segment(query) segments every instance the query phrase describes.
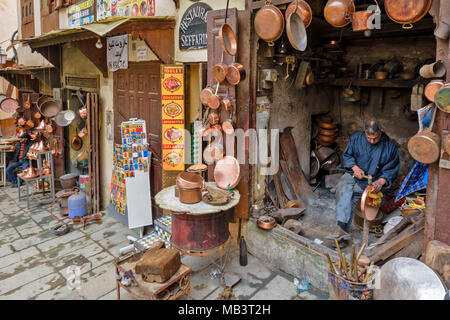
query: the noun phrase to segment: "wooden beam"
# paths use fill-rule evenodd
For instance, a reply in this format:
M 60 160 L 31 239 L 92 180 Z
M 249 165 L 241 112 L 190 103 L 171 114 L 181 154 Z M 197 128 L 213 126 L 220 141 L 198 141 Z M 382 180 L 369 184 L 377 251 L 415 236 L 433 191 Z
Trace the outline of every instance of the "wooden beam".
M 133 33 L 138 33 L 155 54 L 159 60 L 166 64 L 174 64 L 174 52 L 175 54 L 174 45 L 174 29 L 165 29 L 163 30 L 157 30 L 137 31 Z

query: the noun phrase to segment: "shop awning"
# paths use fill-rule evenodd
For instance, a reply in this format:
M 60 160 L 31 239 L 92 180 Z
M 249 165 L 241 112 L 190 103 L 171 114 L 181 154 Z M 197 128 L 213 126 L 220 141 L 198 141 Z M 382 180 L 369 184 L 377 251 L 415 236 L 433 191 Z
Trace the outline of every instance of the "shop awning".
M 174 24 L 175 18 L 170 16 L 155 16 L 151 17 L 110 17 L 104 20 L 74 28 L 60 29 L 51 31 L 47 33 L 37 37 L 21 39 L 22 40 L 16 40 L 13 44 L 21 43 L 26 44 L 33 48 L 39 48 L 73 41 L 77 41 L 106 36 L 120 26 L 126 23 L 158 23 L 160 24 L 166 22 L 170 24 Z

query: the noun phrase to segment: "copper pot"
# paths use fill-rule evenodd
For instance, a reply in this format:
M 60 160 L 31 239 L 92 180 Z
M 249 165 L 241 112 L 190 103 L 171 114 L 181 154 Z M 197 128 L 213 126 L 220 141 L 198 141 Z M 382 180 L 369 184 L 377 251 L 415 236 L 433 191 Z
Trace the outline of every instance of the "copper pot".
M 412 157 L 417 161 L 426 164 L 431 164 L 435 162 L 439 159 L 440 155 L 440 147 L 441 141 L 440 136 L 430 131 L 423 131 L 418 133 L 411 138 L 408 143 L 408 150 Z
M 24 126 L 25 125 L 27 121 L 22 117 L 17 120 L 17 124 L 20 126 Z
M 33 121 L 29 120 L 26 122 L 26 126 L 31 129 L 34 128 L 35 125 Z
M 326 143 L 330 143 L 335 141 L 336 136 L 327 136 L 319 134 L 318 136 L 318 140 Z
M 311 8 L 307 2 L 303 0 L 297 0 L 299 1 L 294 0 L 288 7 L 286 10 L 285 15 L 286 20 L 288 20 L 289 15 L 294 12 L 295 9 L 297 13 L 300 16 L 303 21 L 305 28 L 308 28 L 312 21 L 312 12 Z M 297 4 L 298 1 L 298 6 Z
M 83 141 L 78 135 L 74 137 L 73 138 L 71 142 L 72 149 L 74 149 L 76 151 L 80 150 L 82 148 L 83 144 Z
M 181 189 L 202 189 L 204 185 L 204 180 L 202 176 L 196 173 L 188 172 L 182 172 L 177 175 L 176 181 L 176 185 Z
M 430 8 L 432 1 L 430 0 L 385 0 L 384 5 L 386 12 L 390 19 L 400 24 L 403 24 L 403 28 L 408 29 L 412 28 L 412 24 L 418 21 L 424 17 Z
M 354 32 L 369 30 L 368 26 L 367 25 L 368 20 L 373 14 L 373 12 L 369 12 L 365 10 L 363 11 L 359 11 L 352 13 L 351 17 L 352 27 Z
M 273 45 L 275 41 L 279 39 L 283 33 L 285 25 L 284 17 L 282 13 L 279 8 L 271 4 L 271 0 L 267 0 L 265 5 L 259 9 L 255 16 L 254 23 L 255 31 L 260 38 L 265 41 L 270 43 L 268 45 Z
M 225 23 L 225 25 L 224 23 L 219 31 L 219 40 L 221 44 L 222 50 L 226 53 L 233 56 L 236 55 L 237 51 L 237 40 L 235 34 L 232 29 L 231 26 Z
M 202 189 L 200 188 L 189 189 L 179 188 L 179 196 L 180 202 L 187 204 L 194 204 L 200 202 L 202 199 Z
M 209 123 L 212 125 L 214 125 L 218 124 L 219 120 L 219 114 L 216 112 L 210 112 L 208 116 Z
M 307 34 L 305 26 L 301 16 L 298 12 L 299 11 L 295 11 L 290 14 L 286 20 L 286 33 L 289 41 L 293 48 L 299 51 L 304 51 L 307 46 Z
M 27 98 L 27 102 L 26 100 L 23 105 L 24 109 L 29 109 L 31 108 L 30 97 L 29 95 Z
M 44 152 L 48 151 L 48 148 L 43 140 L 41 140 L 38 144 L 35 150 L 38 152 Z
M 222 103 L 226 111 L 231 111 L 232 109 L 232 104 L 230 99 L 226 97 L 222 99 Z
M 214 91 L 211 87 L 207 87 L 202 90 L 200 94 L 200 99 L 203 105 L 207 106 L 208 105 L 208 101 L 211 96 L 214 95 Z
M 37 177 L 39 175 L 35 172 L 37 171 L 31 166 L 24 170 L 21 177 L 24 179 L 32 179 Z
M 319 129 L 319 134 L 324 136 L 328 136 L 335 137 L 338 135 L 338 129 L 331 130 L 320 128 Z
M 42 169 L 42 174 L 43 176 L 47 176 L 51 175 L 51 168 L 48 166 L 44 166 Z
M 435 96 L 438 91 L 444 86 L 444 81 L 442 80 L 434 80 L 432 81 L 426 85 L 424 92 L 425 95 L 428 100 L 432 102 L 435 102 Z
M 271 230 L 276 227 L 277 224 L 274 218 L 269 216 L 260 216 L 257 221 L 257 226 L 262 229 L 269 230 Z
M 324 9 L 324 15 L 327 22 L 331 25 L 335 27 L 340 28 L 347 26 L 351 21 L 351 16 L 355 10 L 355 6 L 352 0 L 329 0 L 326 5 Z
M 316 140 L 317 143 L 322 146 L 329 147 L 333 145 L 334 144 L 334 140 L 333 142 L 327 142 L 320 139 L 320 137 L 317 137 Z
M 227 67 L 226 78 L 229 84 L 234 85 L 238 85 L 241 81 L 245 80 L 246 74 L 245 68 L 242 64 L 234 62 L 233 64 Z
M 39 119 L 42 117 L 41 113 L 40 112 L 36 112 L 34 115 L 34 118 Z
M 34 151 L 30 151 L 25 155 L 31 160 L 37 160 L 37 156 L 35 152 Z
M 208 100 L 208 104 L 206 105 L 212 109 L 218 109 L 221 105 L 222 100 L 218 95 L 214 94 L 210 96 Z
M 231 118 L 227 119 L 222 123 L 222 129 L 225 134 L 233 134 L 234 132 L 234 127 L 233 122 Z
M 338 124 L 334 119 L 329 116 L 322 116 L 317 119 L 317 122 L 320 128 L 326 129 L 333 130 L 338 128 Z
M 212 70 L 212 75 L 214 79 L 217 83 L 221 83 L 226 80 L 228 66 L 226 64 L 222 63 L 219 63 L 215 65 Z

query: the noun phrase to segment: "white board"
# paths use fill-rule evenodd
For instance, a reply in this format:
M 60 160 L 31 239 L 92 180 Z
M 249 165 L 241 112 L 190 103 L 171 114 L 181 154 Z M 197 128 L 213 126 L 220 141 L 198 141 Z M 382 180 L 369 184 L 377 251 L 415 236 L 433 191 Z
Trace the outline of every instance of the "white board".
M 135 173 L 135 177 L 131 178 L 125 178 L 127 198 L 128 226 L 131 229 L 138 228 L 153 224 L 152 215 L 150 184 L 148 172 L 136 171 Z

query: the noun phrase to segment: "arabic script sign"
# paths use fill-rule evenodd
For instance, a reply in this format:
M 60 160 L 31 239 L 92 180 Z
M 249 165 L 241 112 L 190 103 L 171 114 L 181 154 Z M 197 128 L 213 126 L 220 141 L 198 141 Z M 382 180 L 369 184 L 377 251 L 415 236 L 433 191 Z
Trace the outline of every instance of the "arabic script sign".
M 107 60 L 108 68 L 112 71 L 116 71 L 120 69 L 128 69 L 128 35 L 121 35 L 119 36 L 109 37 L 107 40 Z

